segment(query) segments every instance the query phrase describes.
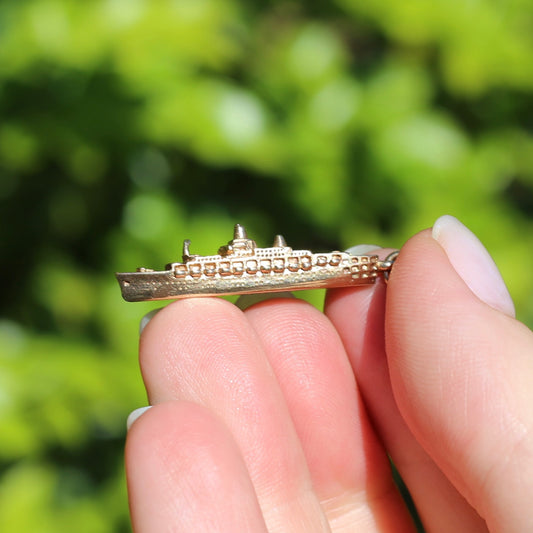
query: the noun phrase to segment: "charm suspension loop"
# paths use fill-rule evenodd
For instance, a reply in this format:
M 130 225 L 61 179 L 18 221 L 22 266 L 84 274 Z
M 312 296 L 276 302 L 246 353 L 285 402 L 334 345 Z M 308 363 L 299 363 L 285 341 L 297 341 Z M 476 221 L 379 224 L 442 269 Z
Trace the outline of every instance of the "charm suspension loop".
M 384 261 L 381 261 L 379 265 L 380 269 L 383 273 L 383 276 L 386 282 L 388 282 L 391 270 L 400 252 L 397 250 L 387 256 Z

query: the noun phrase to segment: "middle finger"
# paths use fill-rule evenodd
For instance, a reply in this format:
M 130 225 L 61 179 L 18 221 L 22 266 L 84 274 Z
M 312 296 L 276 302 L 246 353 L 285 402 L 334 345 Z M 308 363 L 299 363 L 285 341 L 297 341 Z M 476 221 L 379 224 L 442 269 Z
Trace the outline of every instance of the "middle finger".
M 388 458 L 367 417 L 344 346 L 336 330 L 326 316 L 305 302 L 295 299 L 274 299 L 252 306 L 245 313 L 260 338 L 284 395 L 307 460 L 316 492 L 323 505 L 333 531 L 398 532 L 413 531 L 412 522 L 392 479 Z

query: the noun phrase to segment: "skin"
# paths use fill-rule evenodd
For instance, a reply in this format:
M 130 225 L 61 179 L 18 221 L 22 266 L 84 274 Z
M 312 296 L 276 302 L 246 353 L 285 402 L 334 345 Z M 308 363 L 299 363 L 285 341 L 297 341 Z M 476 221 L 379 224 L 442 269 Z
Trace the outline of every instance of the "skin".
M 480 299 L 458 273 L 440 243 L 427 230 L 413 237 L 403 248 L 387 287 L 381 281 L 374 286 L 329 291 L 323 314 L 299 299 L 271 299 L 242 310 L 221 299 L 192 299 L 172 303 L 154 317 L 142 332 L 140 347 L 141 369 L 152 408 L 134 422 L 127 437 L 126 458 L 132 522 L 135 533 L 208 531 L 213 532 L 415 532 L 413 523 L 393 482 L 388 457 L 392 459 L 409 489 L 427 532 L 521 532 L 533 530 L 533 514 L 530 503 L 533 486 L 533 333 L 507 311 Z

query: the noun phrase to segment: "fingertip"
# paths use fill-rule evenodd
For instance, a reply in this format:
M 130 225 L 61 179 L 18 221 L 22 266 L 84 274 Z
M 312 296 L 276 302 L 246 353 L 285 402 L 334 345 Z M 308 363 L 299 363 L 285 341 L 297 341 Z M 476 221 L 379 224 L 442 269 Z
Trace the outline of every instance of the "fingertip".
M 140 343 L 139 358 L 142 376 L 148 393 L 149 400 L 152 404 L 181 397 L 184 390 L 194 389 L 189 373 L 193 373 L 199 381 L 216 372 L 219 367 L 214 357 L 226 352 L 228 344 L 234 345 L 236 349 L 245 350 L 241 341 L 246 338 L 250 329 L 243 312 L 233 304 L 220 298 L 189 298 L 171 303 L 153 317 L 141 336 Z
M 139 335 L 143 335 L 142 334 L 143 331 L 155 315 L 163 309 L 164 308 L 156 308 L 145 314 L 141 319 L 139 326 Z
M 216 415 L 203 406 L 190 402 L 164 402 L 154 406 L 133 425 L 128 435 L 126 447 L 126 465 L 130 505 L 133 527 L 136 532 L 167 531 L 185 532 L 194 531 L 213 531 L 228 532 L 237 531 L 242 525 L 246 530 L 262 532 L 266 530 L 254 490 L 239 449 L 226 427 Z
M 134 422 L 143 414 L 149 409 L 152 407 L 150 406 L 145 406 L 136 409 L 130 413 L 127 419 L 126 426 L 127 424 L 127 430 L 129 431 Z
M 421 231 L 406 242 L 394 265 L 389 281 L 387 316 L 394 318 L 398 312 L 404 311 L 422 320 L 439 314 L 443 304 L 458 307 L 454 310 L 460 314 L 465 314 L 467 309 L 478 313 L 480 305 L 514 318 L 514 305 L 499 271 L 490 255 L 476 236 L 455 218 L 447 215 L 438 219 L 433 228 Z
M 516 316 L 514 305 L 500 272 L 490 254 L 475 234 L 471 231 L 455 217 L 449 215 L 445 215 L 437 219 L 432 229 L 432 236 L 443 248 L 450 262 L 457 273 L 478 298 L 492 307 L 512 317 Z
M 195 441 L 194 445 L 212 441 L 212 432 L 221 431 L 221 422 L 206 408 L 193 402 L 183 401 L 167 401 L 156 405 L 139 408 L 131 413 L 130 417 L 134 417 L 127 440 L 138 439 L 138 434 L 142 434 L 140 456 L 163 462 L 171 460 L 183 451 L 186 441 Z M 130 439 L 130 434 L 136 436 Z M 150 446 L 146 447 L 149 442 Z

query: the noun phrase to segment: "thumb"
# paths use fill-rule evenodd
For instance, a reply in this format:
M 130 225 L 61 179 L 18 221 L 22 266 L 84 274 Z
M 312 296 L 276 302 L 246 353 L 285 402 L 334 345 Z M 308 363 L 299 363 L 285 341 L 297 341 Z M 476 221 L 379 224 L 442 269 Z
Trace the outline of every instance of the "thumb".
M 533 530 L 533 517 L 530 504 L 533 484 L 533 333 L 513 318 L 514 308 L 503 281 L 489 255 L 472 233 L 451 216 L 437 220 L 432 232 L 426 231 L 415 236 L 404 246 L 391 275 L 387 297 L 386 339 L 392 386 L 399 409 L 416 438 L 455 486 L 486 521 L 491 531 L 520 532 Z

